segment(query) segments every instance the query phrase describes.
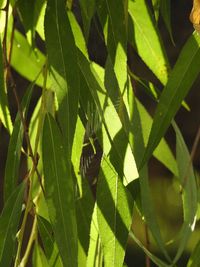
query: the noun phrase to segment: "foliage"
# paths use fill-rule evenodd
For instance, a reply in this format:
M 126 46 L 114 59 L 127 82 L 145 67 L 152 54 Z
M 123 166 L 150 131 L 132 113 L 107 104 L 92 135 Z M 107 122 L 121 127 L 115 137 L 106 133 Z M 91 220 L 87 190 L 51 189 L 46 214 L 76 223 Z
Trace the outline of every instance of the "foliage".
M 198 220 L 200 203 L 198 182 L 192 163 L 195 148 L 190 154 L 174 118 L 181 105 L 188 107 L 185 99 L 200 71 L 200 35 L 195 31 L 185 43 L 174 66 L 170 66 L 164 43 L 157 22 L 161 15 L 173 44 L 173 31 L 171 27 L 170 0 L 152 1 L 151 5 L 144 0 L 92 0 L 88 1 L 40 0 L 0 1 L 1 39 L 0 54 L 0 118 L 2 126 L 1 132 L 6 131 L 10 135 L 3 184 L 3 208 L 0 219 L 0 266 L 28 266 L 31 260 L 33 267 L 46 266 L 88 266 L 123 266 L 128 242 L 135 242 L 146 255 L 147 265 L 150 260 L 159 266 L 176 266 L 185 249 Z M 181 194 L 183 214 L 183 222 L 180 230 L 172 240 L 176 245 L 175 256 L 168 248 L 162 234 L 163 230 L 158 221 L 150 186 L 148 174 L 149 159 L 153 156 L 169 170 L 181 189 L 177 194 Z M 131 66 L 127 46 L 130 46 L 155 76 L 157 81 L 153 82 L 137 76 Z M 94 26 L 105 47 L 104 55 L 106 59 L 103 63 L 91 59 L 90 40 Z M 135 92 L 135 84 L 140 84 L 146 95 L 157 106 L 153 119 Z M 134 229 L 136 209 L 142 219 L 146 233 L 146 244 L 142 244 Z M 165 140 L 165 133 L 172 124 L 176 138 L 176 157 Z M 22 100 L 18 96 L 20 88 L 16 86 L 14 69 L 20 77 L 30 81 Z M 199 250 L 200 246 L 198 242 L 188 261 L 188 266 L 200 266 Z M 21 175 L 22 158 L 26 158 L 27 172 L 25 176 Z M 148 242 L 149 237 L 154 242 L 160 256 L 150 249 Z M 17 113 L 14 117 L 10 101 L 11 96 L 16 103 Z M 37 99 L 37 103 L 32 104 L 33 94 Z M 31 232 L 27 227 L 31 220 Z M 200 134 L 197 134 L 196 147 Z M 162 90 L 157 89 L 158 84 Z

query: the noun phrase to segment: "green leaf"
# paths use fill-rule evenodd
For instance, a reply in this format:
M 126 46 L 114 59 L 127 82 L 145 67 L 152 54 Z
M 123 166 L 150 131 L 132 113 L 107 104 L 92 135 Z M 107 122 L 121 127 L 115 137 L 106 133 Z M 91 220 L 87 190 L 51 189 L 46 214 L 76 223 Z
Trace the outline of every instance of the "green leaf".
M 43 85 L 43 80 L 42 69 L 45 62 L 45 57 L 36 47 L 33 51 L 33 49 L 25 38 L 19 31 L 15 30 L 12 52 L 11 61 L 11 66 L 21 75 L 30 81 L 35 81 L 37 76 L 38 77 L 36 83 L 38 85 L 42 87 Z M 47 79 L 47 88 L 51 87 L 50 86 L 50 81 L 51 80 Z
M 44 4 L 44 0 L 32 0 L 26 1 L 22 0 L 18 0 L 17 3 L 17 8 L 22 22 L 28 39 L 29 39 L 31 45 L 32 44 L 34 47 L 35 37 L 35 30 L 38 19 L 43 5 Z
M 127 82 L 127 28 L 126 21 L 127 5 L 125 5 L 125 1 L 119 0 L 105 0 L 107 1 L 98 0 L 97 3 L 98 16 L 99 16 L 102 27 L 104 30 L 105 39 L 107 46 L 109 56 L 111 60 L 112 64 L 117 80 L 121 93 L 123 92 Z
M 171 25 L 171 1 L 169 0 L 161 0 L 160 3 L 160 11 L 163 18 L 165 24 L 170 36 L 172 43 L 175 45 L 173 38 L 172 30 Z
M 166 250 L 164 242 L 161 235 L 159 226 L 157 222 L 156 215 L 151 195 L 151 192 L 149 183 L 147 166 L 144 166 L 139 172 L 140 194 L 141 202 L 137 201 L 138 207 L 147 224 L 150 231 L 160 249 L 161 252 L 165 255 L 166 259 L 170 262 L 170 258 Z M 139 163 L 144 151 L 144 146 L 142 130 L 141 121 L 140 115 L 138 111 L 138 103 L 135 99 L 132 91 L 130 91 L 129 96 L 130 115 L 133 126 L 133 136 L 132 134 L 133 142 L 132 140 L 136 163 Z M 137 198 L 137 194 L 134 191 L 132 194 Z M 130 183 L 130 191 L 132 185 Z
M 53 230 L 51 224 L 41 216 L 39 216 L 37 217 L 38 223 L 38 227 L 39 231 L 42 241 L 42 243 L 44 247 L 45 254 L 46 256 L 50 267 L 61 267 L 63 266 L 59 253 L 58 248 L 55 242 L 53 235 Z
M 178 173 L 177 164 L 173 154 L 169 147 L 164 138 L 163 137 L 155 150 L 154 150 L 153 154 L 156 159 L 157 159 L 163 164 L 176 176 L 178 175 Z M 142 130 L 144 142 L 145 145 L 147 145 L 148 140 L 151 129 L 152 123 L 152 119 L 151 117 L 145 108 L 139 100 L 136 100 L 138 109 L 140 115 L 141 121 Z
M 196 181 L 193 169 L 191 162 L 190 163 L 191 158 L 186 145 L 179 129 L 175 122 L 173 122 L 173 127 L 176 133 L 176 141 L 177 159 L 179 174 L 179 180 L 182 187 L 182 198 L 183 204 L 184 222 L 181 230 L 179 234 L 180 235 L 179 246 L 175 257 L 173 262 L 175 263 L 179 258 L 183 252 L 190 236 L 195 227 L 197 206 L 198 202 L 197 187 Z
M 45 31 L 45 35 L 49 66 L 54 90 L 55 90 L 58 101 L 59 108 L 58 113 L 58 118 L 62 131 L 64 138 L 64 144 L 66 148 L 69 159 L 70 157 L 76 123 L 77 118 L 79 94 L 79 75 L 77 61 L 76 47 L 73 35 L 68 17 L 66 10 L 65 1 L 61 0 L 50 0 L 47 4 L 44 25 Z
M 8 104 L 6 87 L 4 79 L 4 74 L 3 57 L 1 41 L 1 38 L 0 40 L 0 119 L 2 122 L 5 128 L 8 130 L 9 134 L 11 134 L 13 126 L 12 127 L 12 122 L 11 120 L 9 108 Z
M 187 267 L 196 267 L 200 265 L 200 241 L 199 241 L 193 251 L 191 256 L 190 257 L 188 262 Z
M 22 210 L 23 197 L 24 195 L 25 183 L 23 182 L 14 190 L 5 204 L 4 208 L 0 217 L 0 266 L 5 267 L 9 267 L 11 263 L 12 259 L 12 256 L 14 253 L 16 238 L 19 223 Z
M 85 266 L 89 267 L 93 266 L 94 267 L 98 267 L 103 265 L 103 255 L 102 251 L 101 242 L 99 235 L 99 232 L 97 218 L 97 205 L 95 204 L 93 211 L 90 229 L 90 239 L 88 255 L 87 260 L 87 265 Z
M 100 118 L 103 124 L 103 149 L 106 155 L 107 155 L 111 152 L 111 148 L 115 148 L 112 151 L 112 159 L 110 158 L 111 162 L 124 179 L 124 183 L 127 184 L 138 177 L 137 169 L 135 163 L 134 157 L 129 144 L 128 143 L 128 138 L 126 135 L 114 106 L 109 99 L 103 84 L 102 75 L 102 69 L 93 64 L 91 64 L 83 54 L 79 51 L 79 61 L 80 69 L 82 73 L 85 84 L 82 81 L 82 88 L 81 92 L 82 94 L 81 101 L 88 99 L 89 95 L 96 108 Z M 87 103 L 83 105 L 86 111 L 87 107 Z M 108 127 L 112 124 L 115 127 Z M 121 150 L 123 147 L 123 151 Z M 129 163 L 132 162 L 132 164 Z
M 47 114 L 44 123 L 42 143 L 43 159 L 45 190 L 46 194 L 45 196 L 53 229 L 63 263 L 66 266 L 77 266 L 77 232 L 75 208 L 75 196 L 73 180 L 71 174 L 71 165 L 69 161 L 66 157 L 66 152 L 63 145 L 61 135 L 58 127 L 51 115 Z
M 33 253 L 32 259 L 33 267 L 49 267 L 49 265 L 47 261 L 46 257 L 42 249 L 39 245 L 40 244 L 35 244 L 34 248 Z
M 101 239 L 104 256 L 104 262 L 105 266 L 112 266 L 114 267 L 123 265 L 124 258 L 128 235 L 131 225 L 132 219 L 132 207 L 131 200 L 128 195 L 120 177 L 118 175 L 109 161 L 108 158 L 104 157 L 101 167 L 97 188 L 97 217 L 100 237 Z
M 153 22 L 150 10 L 149 10 L 145 0 L 130 0 L 129 3 L 129 40 L 138 53 L 138 54 L 146 64 L 161 82 L 161 83 L 165 85 L 168 79 L 168 73 L 169 65 L 167 57 L 165 52 L 157 29 Z
M 19 111 L 16 116 L 12 134 L 9 143 L 7 156 L 6 163 L 4 181 L 4 199 L 5 203 L 6 201 L 16 187 L 17 181 L 19 177 L 19 170 L 21 154 L 22 143 L 23 139 L 24 129 L 20 114 L 19 115 Z M 33 82 L 27 89 L 27 91 L 22 101 L 21 108 L 24 115 L 24 118 L 26 118 L 26 115 L 29 105 L 32 94 L 33 88 L 35 84 Z
M 182 50 L 180 55 L 170 75 L 168 82 L 161 95 L 159 101 L 156 111 L 147 147 L 142 161 L 142 165 L 149 159 L 152 153 L 159 143 L 161 139 L 164 135 L 172 120 L 181 105 L 182 102 L 189 91 L 193 83 L 197 77 L 200 71 L 200 37 L 198 33 L 194 33 L 189 39 Z
M 81 0 L 80 2 L 81 12 L 83 23 L 85 35 L 85 39 L 88 40 L 90 29 L 91 20 L 95 12 L 95 4 L 96 6 L 95 0 Z
M 78 232 L 79 243 L 78 258 L 78 265 L 81 266 L 85 266 L 86 264 L 86 259 L 88 254 L 90 237 L 90 227 L 92 219 L 92 215 L 94 207 L 94 198 L 92 194 L 91 189 L 88 184 L 88 183 L 84 178 L 83 181 L 83 187 L 82 185 L 83 190 L 82 197 L 77 200 L 76 204 L 77 210 L 76 208 L 77 214 L 77 221 L 79 222 L 77 226 Z

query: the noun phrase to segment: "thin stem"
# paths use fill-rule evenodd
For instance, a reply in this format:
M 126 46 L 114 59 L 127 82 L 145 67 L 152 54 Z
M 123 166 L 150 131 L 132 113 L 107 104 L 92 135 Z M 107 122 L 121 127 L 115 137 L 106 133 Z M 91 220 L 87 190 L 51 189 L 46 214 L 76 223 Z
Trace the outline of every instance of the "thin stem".
M 20 263 L 20 267 L 22 267 L 26 266 L 27 261 L 28 261 L 32 246 L 34 241 L 35 241 L 37 234 L 37 215 L 35 215 L 34 218 L 34 220 L 31 233 L 29 239 L 26 249 L 25 253 Z
M 31 206 L 31 197 L 32 199 L 31 193 L 32 183 L 30 179 L 30 185 L 29 189 L 27 202 L 23 219 L 22 223 L 21 228 L 18 235 L 18 244 L 17 253 L 16 255 L 14 267 L 18 267 L 20 263 L 21 251 L 22 245 L 25 229 L 26 224 L 28 216 L 29 211 Z M 31 177 L 33 175 L 34 171 L 34 169 L 32 169 L 31 173 L 30 173 L 28 178 L 27 176 L 27 179 Z

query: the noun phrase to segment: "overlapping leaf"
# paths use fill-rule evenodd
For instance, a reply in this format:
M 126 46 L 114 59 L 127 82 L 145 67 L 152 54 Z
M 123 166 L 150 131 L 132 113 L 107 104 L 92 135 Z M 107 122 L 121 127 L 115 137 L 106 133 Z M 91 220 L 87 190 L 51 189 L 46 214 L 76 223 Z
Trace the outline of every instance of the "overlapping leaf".
M 68 159 L 66 159 L 66 154 L 59 129 L 51 115 L 47 115 L 45 119 L 42 142 L 43 160 L 44 175 L 46 198 L 49 214 L 55 235 L 55 237 L 62 259 L 64 266 L 77 266 L 77 232 L 75 208 L 75 196 L 73 180 L 71 174 L 71 165 Z
M 197 77 L 200 71 L 200 36 L 195 32 L 189 39 L 185 45 L 179 57 L 169 78 L 169 80 L 161 95 L 156 111 L 148 143 L 143 160 L 143 164 L 149 159 L 152 153 L 159 143 L 161 139 L 165 133 L 185 97 L 189 91 L 193 83 Z
M 130 13 L 129 22 L 129 40 L 145 63 L 152 71 L 161 82 L 161 83 L 165 85 L 168 79 L 168 72 L 169 66 L 167 58 L 157 29 L 153 22 L 150 10 L 149 10 L 145 0 L 129 0 L 129 15 Z
M 104 254 L 104 262 L 105 266 L 122 266 L 124 259 L 129 230 L 131 225 L 132 219 L 132 208 L 131 199 L 122 183 L 121 179 L 115 171 L 108 158 L 104 157 L 101 166 L 101 170 L 99 176 L 97 191 L 97 217 L 101 241 Z
M 44 24 L 45 32 L 45 36 L 49 66 L 51 74 L 51 79 L 53 83 L 53 89 L 55 90 L 58 101 L 59 106 L 58 113 L 58 117 L 64 138 L 65 145 L 68 155 L 66 156 L 70 157 L 77 116 L 78 107 L 79 91 L 79 75 L 77 61 L 76 47 L 73 35 L 68 17 L 66 10 L 65 2 L 62 0 L 49 0 L 47 5 Z
M 4 208 L 0 217 L 0 266 L 5 267 L 9 267 L 12 261 L 12 255 L 15 255 L 15 245 L 19 222 L 22 210 L 23 197 L 24 195 L 25 184 L 24 182 L 18 186 L 10 196 L 9 198 L 5 204 Z

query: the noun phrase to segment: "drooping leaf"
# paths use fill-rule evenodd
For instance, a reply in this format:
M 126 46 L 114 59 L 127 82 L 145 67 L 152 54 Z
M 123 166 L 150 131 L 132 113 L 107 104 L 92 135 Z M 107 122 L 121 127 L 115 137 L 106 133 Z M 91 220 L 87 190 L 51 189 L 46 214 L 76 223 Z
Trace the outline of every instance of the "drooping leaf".
M 44 3 L 44 0 L 32 0 L 28 1 L 20 0 L 18 1 L 17 2 L 17 8 L 20 15 L 21 20 L 25 29 L 26 34 L 28 39 L 33 47 L 35 46 L 35 30 L 37 23 L 42 7 Z
M 81 13 L 83 22 L 85 37 L 86 40 L 88 40 L 90 29 L 91 20 L 95 12 L 95 4 L 96 4 L 94 0 L 82 0 L 80 1 Z
M 4 199 L 5 203 L 6 201 L 13 191 L 15 189 L 17 182 L 19 174 L 19 169 L 21 153 L 22 144 L 23 138 L 24 128 L 20 114 L 19 115 L 19 111 L 16 116 L 12 134 L 10 140 L 8 148 L 5 171 L 4 182 Z M 27 91 L 22 101 L 21 108 L 22 111 L 24 115 L 24 118 L 26 118 L 26 114 L 28 109 L 30 100 L 32 93 L 33 88 L 35 83 L 32 83 L 27 89 Z
M 36 83 L 38 85 L 42 87 L 43 86 L 43 82 L 42 69 L 45 62 L 45 57 L 36 47 L 33 51 L 33 48 L 31 47 L 26 39 L 19 31 L 15 30 L 15 34 L 14 35 L 12 52 L 11 61 L 11 66 L 21 75 L 30 81 L 35 81 L 37 76 L 38 77 Z M 49 88 L 51 83 L 49 79 L 47 79 L 47 88 Z
M 149 159 L 152 153 L 159 143 L 161 139 L 164 135 L 172 120 L 180 106 L 185 97 L 189 91 L 193 83 L 197 77 L 200 71 L 200 37 L 198 33 L 194 33 L 189 39 L 182 50 L 180 55 L 170 75 L 168 82 L 161 95 L 159 101 L 156 111 L 147 147 L 142 162 L 141 166 Z
M 103 262 L 103 257 L 101 240 L 100 240 L 98 224 L 97 217 L 97 205 L 95 204 L 93 211 L 90 229 L 90 238 L 89 249 L 87 258 L 87 262 L 86 266 L 89 267 L 93 266 L 94 267 L 102 266 Z
M 111 60 L 114 72 L 116 76 L 119 88 L 122 94 L 126 86 L 127 78 L 127 23 L 126 19 L 127 13 L 127 5 L 124 3 L 127 1 L 117 0 L 105 0 L 107 1 L 97 0 L 97 8 L 98 14 L 102 27 L 104 31 L 105 40 L 107 45 L 108 53 Z
M 169 65 L 167 57 L 163 47 L 159 33 L 152 19 L 150 10 L 149 10 L 145 0 L 130 0 L 129 3 L 129 40 L 133 47 L 135 48 L 139 55 L 145 63 L 151 70 L 161 82 L 161 83 L 165 85 L 168 79 L 168 73 Z
M 3 56 L 2 51 L 1 38 L 0 40 L 0 119 L 2 122 L 5 128 L 8 130 L 9 134 L 11 134 L 13 128 L 9 110 L 8 103 L 6 87 L 4 79 L 4 71 Z
M 44 177 L 47 206 L 48 206 L 49 214 L 55 235 L 55 237 L 61 256 L 64 266 L 77 266 L 77 232 L 75 208 L 75 194 L 73 181 L 71 173 L 71 165 L 69 159 L 66 158 L 66 151 L 62 142 L 63 138 L 61 135 L 58 127 L 51 115 L 47 114 L 44 123 L 43 136 L 42 141 L 43 161 Z
M 92 219 L 92 215 L 94 207 L 94 198 L 92 194 L 91 190 L 87 181 L 84 179 L 82 183 L 82 197 L 79 198 L 76 203 L 77 219 L 78 223 L 79 222 L 77 226 L 78 230 L 79 245 L 78 252 L 78 265 L 81 266 L 81 265 L 86 266 L 86 261 L 89 249 L 90 233 L 90 228 Z
M 63 266 L 59 253 L 58 248 L 55 242 L 53 235 L 53 230 L 50 223 L 42 217 L 40 216 L 37 217 L 38 223 L 38 227 L 40 235 L 42 240 L 42 244 L 43 244 L 46 257 L 48 261 L 50 267 L 61 267 Z
M 156 217 L 156 213 L 154 208 L 154 204 L 153 204 L 149 182 L 147 166 L 144 166 L 139 172 L 139 179 L 140 191 L 139 189 L 135 197 L 138 198 L 138 193 L 140 196 L 140 200 L 136 202 L 139 205 L 137 206 L 145 221 L 154 239 L 165 257 L 169 262 L 171 261 L 166 249 Z M 142 117 L 139 112 L 138 103 L 135 99 L 132 91 L 130 91 L 129 96 L 130 116 L 133 127 L 133 134 L 131 137 L 135 156 L 136 164 L 139 164 L 141 158 L 144 152 L 144 145 L 142 129 Z M 131 183 L 130 185 L 130 191 L 131 189 Z M 135 192 L 134 193 L 135 196 Z
M 172 32 L 171 21 L 171 1 L 169 0 L 161 0 L 160 3 L 160 11 L 163 18 L 165 24 L 170 36 L 172 43 L 174 44 L 173 36 Z
M 104 157 L 101 166 L 97 188 L 97 217 L 100 237 L 101 239 L 104 256 L 104 262 L 105 266 L 122 266 L 124 259 L 129 230 L 131 225 L 132 219 L 132 205 L 130 197 L 127 193 L 125 188 L 122 183 L 121 179 L 114 169 L 110 162 L 109 162 L 108 158 Z
M 49 66 L 51 74 L 51 79 L 53 83 L 53 89 L 55 90 L 58 101 L 58 118 L 64 137 L 64 144 L 66 148 L 68 155 L 66 155 L 70 158 L 71 151 L 74 133 L 76 124 L 78 108 L 79 92 L 79 75 L 77 61 L 76 47 L 74 38 L 66 11 L 65 0 L 49 0 L 47 5 L 44 24 L 45 32 L 45 36 L 48 58 Z
M 127 134 L 126 136 L 125 131 L 122 127 L 122 124 L 113 104 L 112 103 L 106 93 L 101 75 L 102 69 L 92 64 L 84 57 L 82 53 L 79 53 L 79 63 L 82 74 L 86 84 L 86 90 L 82 89 L 82 93 L 86 96 L 90 95 L 90 97 L 94 103 L 103 124 L 103 150 L 107 155 L 111 152 L 111 148 L 115 148 L 112 152 L 113 158 L 110 158 L 111 162 L 124 179 L 124 182 L 126 185 L 138 177 L 137 169 L 135 163 L 134 157 L 129 144 Z M 88 98 L 85 97 L 81 97 L 81 102 Z M 108 127 L 112 124 L 115 127 Z M 116 136 L 115 142 L 113 141 Z M 86 91 L 89 90 L 89 93 Z M 121 143 L 118 141 L 121 140 Z M 83 105 L 86 106 L 86 104 Z M 132 164 L 129 163 L 132 162 Z
M 179 234 L 180 235 L 179 246 L 175 257 L 173 261 L 175 264 L 183 252 L 191 234 L 194 229 L 196 221 L 196 214 L 198 201 L 197 190 L 197 186 L 193 168 L 191 162 L 190 163 L 191 158 L 186 145 L 179 129 L 175 122 L 173 122 L 173 127 L 176 133 L 176 141 L 177 159 L 179 174 L 178 178 L 182 187 L 182 197 L 183 205 L 184 221 L 181 230 Z
M 163 267 L 169 267 L 169 264 L 165 263 L 165 262 L 158 258 L 147 249 L 139 240 L 134 234 L 132 231 L 129 234 L 130 238 L 134 240 L 141 249 L 142 247 L 142 249 L 149 258 L 156 264 L 158 265 L 156 266 Z
M 50 267 L 50 266 L 47 261 L 46 257 L 42 249 L 39 244 L 35 244 L 34 247 L 33 253 L 32 260 L 33 267 Z
M 163 137 L 155 150 L 154 149 L 153 156 L 156 158 L 163 164 L 176 176 L 178 175 L 177 164 L 173 154 Z M 145 108 L 139 100 L 136 100 L 138 108 L 139 113 L 141 118 L 141 123 L 143 136 L 144 140 L 144 144 L 147 145 L 149 135 L 151 130 L 152 120 L 151 116 L 150 116 Z
M 195 267 L 200 265 L 200 241 L 199 241 L 193 251 L 191 256 L 190 257 L 188 262 L 187 267 Z
M 5 267 L 9 267 L 12 261 L 12 255 L 14 255 L 15 244 L 16 240 L 16 236 L 18 229 L 18 227 L 22 210 L 23 197 L 24 195 L 25 183 L 23 182 L 16 188 L 10 196 L 5 204 L 4 208 L 0 217 L 0 266 Z

